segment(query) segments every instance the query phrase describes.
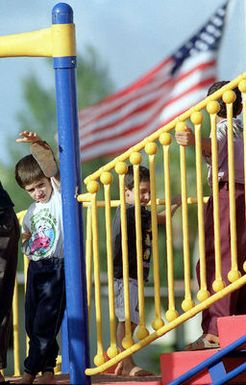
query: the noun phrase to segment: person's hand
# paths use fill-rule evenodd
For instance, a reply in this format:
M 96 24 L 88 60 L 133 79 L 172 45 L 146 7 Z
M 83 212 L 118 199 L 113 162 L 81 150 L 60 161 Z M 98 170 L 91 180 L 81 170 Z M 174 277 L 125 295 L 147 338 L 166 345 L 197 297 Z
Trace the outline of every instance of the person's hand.
M 173 196 L 171 204 L 174 205 L 176 205 L 178 208 L 181 204 L 181 195 L 178 195 L 174 197 Z
M 16 142 L 33 143 L 40 141 L 42 141 L 42 139 L 36 134 L 38 133 L 27 131 L 21 131 L 23 132 L 19 133 L 20 138 L 18 138 L 17 137 Z
M 23 243 L 28 240 L 30 239 L 31 235 L 31 233 L 27 232 L 23 232 L 22 235 L 22 243 Z
M 193 132 L 190 128 L 188 128 L 184 131 L 179 131 L 175 133 L 176 140 L 179 145 L 187 146 L 196 144 L 195 143 L 195 136 Z

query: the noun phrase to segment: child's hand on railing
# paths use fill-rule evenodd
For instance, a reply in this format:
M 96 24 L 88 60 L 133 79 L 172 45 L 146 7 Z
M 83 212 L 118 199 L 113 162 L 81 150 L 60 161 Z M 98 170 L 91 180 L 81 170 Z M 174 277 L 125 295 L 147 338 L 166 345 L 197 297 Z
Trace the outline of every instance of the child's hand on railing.
M 176 140 L 179 145 L 187 146 L 196 144 L 195 143 L 195 136 L 191 128 L 188 128 L 184 131 L 177 131 L 175 134 Z
M 172 198 L 172 202 L 171 203 L 172 205 L 176 205 L 178 208 L 181 204 L 181 195 L 176 195 L 176 196 Z
M 172 198 L 171 205 L 171 215 L 173 215 L 178 208 L 179 206 L 180 208 L 181 202 L 181 195 L 176 195 L 176 196 Z

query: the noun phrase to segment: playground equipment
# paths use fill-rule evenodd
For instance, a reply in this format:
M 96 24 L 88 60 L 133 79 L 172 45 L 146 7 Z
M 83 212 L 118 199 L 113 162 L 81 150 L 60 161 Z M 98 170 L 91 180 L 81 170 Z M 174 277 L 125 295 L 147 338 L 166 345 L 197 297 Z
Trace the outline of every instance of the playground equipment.
M 87 193 L 81 195 L 81 182 L 80 178 L 77 113 L 77 106 L 75 88 L 75 71 L 76 61 L 71 8 L 65 4 L 58 4 L 53 10 L 53 25 L 51 29 L 24 34 L 0 38 L 0 56 L 53 56 L 56 75 L 58 114 L 58 134 L 62 190 L 65 242 L 65 264 L 68 300 L 68 333 L 70 384 L 90 384 L 89 376 L 106 371 L 126 357 L 138 351 L 186 321 L 226 295 L 246 284 L 246 267 L 244 263 L 244 271 L 239 271 L 237 260 L 235 207 L 233 148 L 232 126 L 233 88 L 238 86 L 243 96 L 244 139 L 246 135 L 246 72 L 221 89 L 104 166 L 85 179 Z M 126 223 L 122 225 L 126 329 L 123 353 L 118 350 L 116 340 L 114 305 L 111 217 L 113 209 L 120 204 L 122 219 L 125 215 L 124 179 L 128 164 L 133 164 L 135 185 L 138 186 L 139 176 L 139 164 L 146 162 L 150 170 L 151 194 L 150 208 L 152 215 L 154 304 L 155 310 L 151 320 L 151 328 L 146 324 L 145 289 L 142 275 L 141 242 L 141 228 L 140 205 L 136 187 L 136 227 L 138 255 L 138 277 L 140 321 L 135 342 L 131 334 L 128 279 L 127 238 Z M 228 272 L 229 284 L 222 282 L 219 228 L 218 181 L 214 180 L 215 264 L 216 278 L 214 284 L 214 292 L 209 293 L 207 289 L 204 241 L 204 227 L 203 210 L 206 199 L 203 192 L 203 174 L 201 154 L 201 134 L 203 127 L 203 110 L 207 110 L 210 122 L 212 143 L 212 165 L 215 176 L 218 162 L 215 135 L 216 129 L 217 99 L 226 94 L 228 126 L 229 182 L 231 233 L 231 268 Z M 171 196 L 173 177 L 171 171 L 173 151 L 180 161 L 179 176 L 175 175 L 175 183 L 180 180 L 182 201 L 181 216 L 184 295 L 181 307 L 177 304 L 175 288 L 174 247 L 173 222 L 171 215 Z M 85 266 L 83 254 L 81 203 L 86 211 L 86 258 L 88 305 L 90 314 L 92 288 L 95 293 L 95 320 L 97 339 L 96 353 L 94 359 L 95 367 L 90 367 L 89 360 Z M 192 187 L 186 165 L 187 151 L 185 147 L 178 148 L 172 140 L 172 130 L 185 130 L 187 119 L 193 123 L 196 136 L 194 167 L 196 171 L 195 182 L 197 188 L 190 193 Z M 191 261 L 189 217 L 191 207 L 197 207 L 197 220 L 199 252 L 201 263 L 201 283 L 194 298 L 191 285 Z M 109 327 L 103 328 L 103 320 L 107 313 L 101 302 L 101 263 L 103 256 L 107 261 L 108 297 L 108 311 Z M 159 206 L 166 206 L 166 250 L 158 242 L 160 237 L 156 221 L 156 214 Z M 168 301 L 164 304 L 161 296 L 161 287 L 164 273 L 168 291 Z M 104 221 L 105 233 L 99 228 L 98 210 L 104 210 Z M 161 170 L 158 170 L 158 176 L 162 181 L 163 188 L 157 182 L 156 157 L 161 157 Z M 112 187 L 115 182 L 119 192 L 112 197 Z M 160 261 L 160 256 L 167 266 L 166 274 Z M 99 249 L 100 238 L 105 246 L 104 250 Z M 246 154 L 246 140 L 244 140 L 244 154 Z M 106 342 L 108 328 L 111 334 Z M 163 308 L 168 309 L 163 315 Z M 16 363 L 16 371 L 20 370 Z M 240 346 L 244 341 L 234 346 Z
M 32 32 L 0 37 L 0 57 L 31 56 L 40 56 L 53 57 L 53 63 L 55 72 L 56 86 L 59 153 L 61 177 L 62 191 L 63 217 L 66 218 L 64 232 L 65 237 L 64 252 L 70 259 L 65 261 L 66 279 L 66 291 L 70 299 L 67 304 L 68 343 L 70 380 L 72 384 L 90 384 L 90 379 L 84 374 L 85 368 L 89 366 L 89 352 L 87 322 L 87 313 L 86 290 L 82 290 L 82 282 L 85 282 L 85 268 L 83 252 L 83 232 L 81 211 L 75 195 L 81 192 L 81 188 L 77 107 L 76 86 L 75 82 L 76 72 L 75 27 L 73 23 L 73 12 L 71 7 L 64 3 L 59 3 L 52 10 L 52 27 Z
M 91 279 L 92 263 L 93 256 L 94 270 L 95 302 L 97 341 L 97 350 L 94 360 L 96 367 L 87 369 L 86 374 L 91 375 L 107 370 L 128 356 L 136 352 L 184 322 L 234 290 L 238 289 L 246 283 L 246 263 L 244 263 L 244 271 L 239 271 L 237 259 L 237 235 L 236 231 L 234 158 L 233 153 L 234 149 L 232 131 L 232 112 L 234 97 L 232 89 L 238 86 L 243 96 L 243 116 L 245 125 L 246 111 L 245 99 L 246 85 L 246 74 L 244 73 L 212 95 L 208 97 L 180 116 L 116 158 L 85 179 L 87 193 L 78 196 L 78 200 L 87 208 L 87 242 L 86 263 L 88 271 L 88 283 Z M 142 269 L 142 259 L 141 248 L 137 252 L 139 274 L 138 279 L 140 320 L 137 332 L 137 342 L 134 341 L 131 331 L 129 289 L 128 285 L 129 275 L 127 248 L 127 232 L 126 223 L 123 219 L 126 214 L 126 207 L 124 193 L 124 179 L 128 163 L 133 164 L 135 185 L 139 184 L 139 165 L 144 161 L 150 169 L 151 193 L 151 202 L 153 245 L 153 275 L 155 312 L 151 321 L 152 331 L 148 330 L 146 326 L 146 317 L 144 299 L 144 285 L 141 273 Z M 179 149 L 181 194 L 182 198 L 182 225 L 184 298 L 180 309 L 177 309 L 175 297 L 175 280 L 171 207 L 171 189 L 172 175 L 170 171 L 172 145 L 172 138 L 170 132 L 174 130 L 185 130 L 188 118 L 193 123 L 196 136 L 194 168 L 196 167 L 196 196 L 190 196 L 188 191 L 192 189 L 188 181 L 189 176 L 186 165 L 186 148 L 181 145 Z M 229 285 L 222 280 L 222 264 L 221 260 L 218 194 L 219 185 L 216 177 L 218 168 L 218 157 L 216 143 L 216 116 L 218 109 L 216 100 L 223 96 L 226 100 L 228 125 L 229 181 L 230 224 L 231 242 L 231 268 L 228 272 Z M 202 111 L 206 109 L 208 113 L 211 127 L 214 208 L 215 258 L 215 279 L 212 293 L 207 291 L 203 208 L 207 198 L 203 195 L 202 161 L 201 150 L 201 136 L 203 117 Z M 121 204 L 122 232 L 123 275 L 126 323 L 123 345 L 125 350 L 121 352 L 117 350 L 116 341 L 113 280 L 112 238 L 111 211 Z M 191 266 L 189 220 L 189 210 L 192 205 L 197 205 L 197 220 L 201 283 L 194 301 L 191 288 Z M 102 312 L 100 281 L 100 264 L 102 257 L 99 252 L 99 240 L 103 237 L 104 250 L 100 251 L 107 260 L 108 296 L 108 318 L 110 322 L 110 338 L 107 348 L 104 347 L 104 337 L 106 332 L 103 328 L 103 320 L 105 316 L 105 306 Z M 165 271 L 160 264 L 160 249 L 162 254 L 166 254 L 168 297 L 167 310 L 165 314 L 165 321 L 162 315 L 160 289 L 160 276 Z M 158 233 L 156 218 L 157 208 L 160 204 L 166 206 L 166 237 L 167 249 L 163 251 L 163 246 L 158 245 Z M 137 231 L 141 226 L 140 205 L 137 188 L 135 191 L 136 245 L 141 245 L 141 231 Z M 159 154 L 163 159 L 163 167 L 157 178 L 163 178 L 164 186 L 160 193 L 161 197 L 157 196 L 156 165 L 156 158 Z M 118 186 L 119 194 L 119 199 L 112 199 L 110 194 L 114 177 Z M 105 236 L 102 231 L 102 223 L 98 224 L 98 211 L 105 208 Z M 100 184 L 103 189 L 103 199 L 98 199 Z M 90 286 L 88 286 L 88 302 L 90 308 Z

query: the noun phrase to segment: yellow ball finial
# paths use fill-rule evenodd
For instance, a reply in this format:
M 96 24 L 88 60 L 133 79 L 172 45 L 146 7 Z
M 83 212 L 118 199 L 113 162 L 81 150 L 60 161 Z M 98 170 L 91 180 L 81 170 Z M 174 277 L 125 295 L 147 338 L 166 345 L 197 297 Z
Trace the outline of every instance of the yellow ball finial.
M 137 329 L 136 335 L 139 340 L 141 340 L 145 338 L 149 335 L 149 333 L 148 329 L 144 326 L 139 326 Z
M 222 98 L 224 102 L 224 103 L 228 104 L 232 103 L 236 100 L 236 96 L 234 92 L 235 91 L 230 90 L 226 90 L 228 91 L 225 91 L 222 97 Z
M 235 270 L 231 270 L 228 274 L 227 276 L 229 281 L 230 283 L 231 281 L 231 283 L 236 281 L 237 280 L 241 277 L 241 273 L 240 272 Z
M 117 174 L 122 175 L 127 173 L 128 168 L 125 162 L 118 162 L 115 167 L 115 170 Z
M 94 364 L 98 367 L 102 365 L 105 361 L 105 358 L 103 354 L 97 354 L 94 358 Z
M 214 291 L 214 292 L 218 292 L 222 290 L 224 288 L 225 288 L 226 285 L 224 281 L 220 279 L 219 280 L 215 280 L 212 285 L 212 287 Z
M 122 345 L 125 350 L 131 347 L 134 343 L 133 338 L 130 336 L 125 336 L 122 340 Z
M 170 145 L 172 141 L 172 137 L 171 134 L 167 133 L 162 133 L 160 136 L 159 140 L 162 145 Z
M 246 260 L 243 265 L 243 268 L 246 273 Z
M 156 154 L 157 150 L 157 146 L 156 143 L 152 142 L 148 143 L 147 143 L 145 147 L 145 151 L 148 155 L 152 155 Z
M 191 122 L 195 125 L 201 124 L 203 120 L 203 116 L 201 112 L 200 111 L 196 111 L 192 113 L 191 116 Z
M 130 156 L 130 161 L 132 164 L 133 165 L 139 165 L 141 162 L 142 161 L 142 157 L 140 153 L 138 152 L 133 152 Z
M 210 294 L 208 290 L 200 289 L 202 290 L 199 290 L 197 294 L 197 298 L 199 302 L 202 302 L 208 298 L 209 298 Z
M 167 310 L 166 314 L 166 318 L 168 322 L 170 322 L 176 319 L 179 315 L 179 314 L 174 308 L 173 310 L 169 309 L 170 310 Z
M 118 348 L 115 346 L 110 346 L 107 350 L 107 354 L 110 359 L 113 358 L 118 355 L 120 351 L 119 348 Z
M 246 93 L 246 79 L 244 79 L 240 81 L 238 86 L 239 90 L 243 93 Z
M 217 114 L 219 112 L 220 108 L 219 103 L 216 101 L 210 101 L 209 103 L 208 101 L 207 107 L 208 108 L 206 108 L 209 114 Z
M 99 189 L 99 185 L 98 182 L 94 181 L 90 181 L 87 185 L 87 191 L 92 194 L 95 193 L 97 193 Z
M 159 329 L 164 325 L 164 321 L 160 318 L 156 318 L 156 319 L 152 321 L 151 325 L 154 330 L 158 330 Z
M 187 126 L 186 126 L 185 122 L 178 122 L 176 125 L 175 130 L 176 128 L 176 132 L 182 132 L 187 130 Z
M 190 310 L 194 307 L 194 301 L 193 303 L 192 299 L 187 299 L 189 298 L 185 299 L 184 299 L 181 305 L 182 308 L 184 312 L 186 312 Z
M 109 172 L 103 172 L 100 178 L 101 183 L 104 185 L 108 185 L 112 183 L 113 179 L 112 174 Z

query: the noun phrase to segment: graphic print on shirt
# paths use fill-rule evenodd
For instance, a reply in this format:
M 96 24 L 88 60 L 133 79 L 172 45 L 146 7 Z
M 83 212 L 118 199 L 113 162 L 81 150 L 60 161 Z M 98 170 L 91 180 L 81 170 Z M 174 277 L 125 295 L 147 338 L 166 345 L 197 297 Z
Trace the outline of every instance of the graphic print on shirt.
M 57 221 L 56 218 L 51 215 L 48 209 L 44 208 L 30 218 L 31 224 L 31 231 L 32 235 L 28 242 L 26 253 L 27 255 L 31 255 L 37 257 L 43 257 L 50 253 L 55 242 L 56 236 L 56 225 Z
M 143 261 L 144 275 L 144 279 L 148 281 L 148 277 L 150 265 L 150 261 L 152 253 L 152 234 L 151 229 L 147 229 L 144 235 L 143 244 Z

